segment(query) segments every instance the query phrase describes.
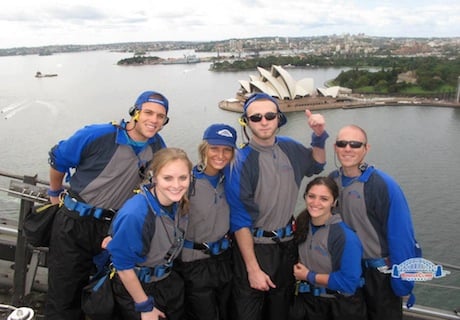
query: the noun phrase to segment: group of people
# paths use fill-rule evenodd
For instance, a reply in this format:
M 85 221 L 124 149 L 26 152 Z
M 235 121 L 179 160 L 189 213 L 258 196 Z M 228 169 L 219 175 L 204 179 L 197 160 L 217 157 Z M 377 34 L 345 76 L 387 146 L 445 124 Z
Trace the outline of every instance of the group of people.
M 241 149 L 236 147 L 237 133 L 231 125 L 218 123 L 209 125 L 198 148 L 199 162 L 194 166 L 183 149 L 167 147 L 159 132 L 168 122 L 169 101 L 162 93 L 147 91 L 140 95 L 129 112 L 130 120 L 117 123 L 86 126 L 66 140 L 61 141 L 50 150 L 50 201 L 64 204 L 56 216 L 52 231 L 48 259 L 49 271 L 46 319 L 85 319 L 81 307 L 81 292 L 94 271 L 94 259 L 104 252 L 108 253 L 116 273 L 111 282 L 116 311 L 106 318 L 121 319 L 219 320 L 304 319 L 402 319 L 402 297 L 408 296 L 413 304 L 413 282 L 390 277 L 391 266 L 419 255 L 408 204 L 398 184 L 388 175 L 365 162 L 365 157 L 370 147 L 364 129 L 348 124 L 338 132 L 333 150 L 341 166 L 326 176 L 311 177 L 322 172 L 326 163 L 326 141 L 328 137 L 324 116 L 305 111 L 311 133 L 311 145 L 307 147 L 291 138 L 278 135 L 279 128 L 288 123 L 275 98 L 263 93 L 254 94 L 245 101 L 240 122 L 247 142 Z M 304 193 L 305 208 L 299 215 L 295 212 L 298 195 L 305 176 L 310 178 Z M 70 186 L 64 191 L 64 180 Z

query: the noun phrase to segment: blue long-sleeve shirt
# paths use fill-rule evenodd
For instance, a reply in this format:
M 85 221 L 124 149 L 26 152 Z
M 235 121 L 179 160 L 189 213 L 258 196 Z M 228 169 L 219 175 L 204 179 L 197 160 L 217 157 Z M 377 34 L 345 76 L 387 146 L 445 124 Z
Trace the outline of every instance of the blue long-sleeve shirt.
M 337 170 L 331 173 L 340 188 L 339 209 L 345 223 L 356 231 L 364 247 L 364 259 L 389 258 L 391 265 L 399 264 L 408 259 L 419 256 L 418 247 L 416 240 L 409 206 L 402 190 L 393 178 L 369 165 L 362 173 L 360 177 L 352 179 L 344 179 L 341 173 Z M 399 278 L 391 278 L 391 283 L 394 293 L 399 296 L 405 296 L 412 292 L 414 285 L 413 281 L 406 281 Z
M 258 145 L 253 141 L 238 151 L 236 162 L 227 175 L 225 190 L 231 210 L 230 217 L 231 231 L 236 231 L 244 227 L 251 228 L 261 228 L 265 230 L 275 230 L 285 227 L 289 222 L 294 213 L 300 185 L 304 177 L 319 173 L 323 170 L 324 166 L 314 160 L 311 149 L 288 137 L 278 136 L 274 145 L 267 147 Z
M 66 140 L 61 141 L 49 151 L 49 162 L 51 167 L 62 173 L 70 173 L 71 169 L 76 169 L 70 178 L 71 190 L 79 195 L 85 202 L 94 206 L 110 209 L 119 209 L 128 198 L 133 195 L 133 190 L 139 186 L 143 179 L 139 172 L 142 168 L 146 168 L 152 159 L 155 152 L 166 146 L 161 136 L 157 134 L 146 142 L 143 148 L 136 154 L 126 132 L 126 123 L 122 121 L 118 125 L 109 123 L 90 125 L 83 127 Z
M 136 195 L 129 199 L 118 212 L 112 223 L 112 239 L 109 243 L 107 248 L 111 255 L 113 264 L 117 270 L 123 270 L 132 269 L 137 266 L 144 266 L 152 268 L 158 265 L 163 265 L 166 263 L 165 256 L 174 244 L 178 236 L 182 236 L 187 224 L 187 216 L 180 216 L 177 205 L 174 205 L 171 212 L 166 211 L 159 203 L 156 197 L 147 191 L 147 197 L 145 192 Z M 172 259 L 176 258 L 179 254 L 181 248 L 177 248 L 172 257 Z
M 310 225 L 308 232 L 306 241 L 299 245 L 299 253 L 300 261 L 308 268 L 316 273 L 329 274 L 329 278 L 327 288 L 333 290 L 348 294 L 353 294 L 362 284 L 361 276 L 362 272 L 361 266 L 362 246 L 358 236 L 344 223 L 339 215 L 336 214 L 330 217 L 323 226 L 317 227 Z

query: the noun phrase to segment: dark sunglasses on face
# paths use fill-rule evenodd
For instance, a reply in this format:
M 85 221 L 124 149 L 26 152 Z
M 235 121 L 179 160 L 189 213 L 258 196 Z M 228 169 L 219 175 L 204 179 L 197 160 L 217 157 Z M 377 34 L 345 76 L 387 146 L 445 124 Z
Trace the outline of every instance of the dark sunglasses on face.
M 253 122 L 259 122 L 261 121 L 263 117 L 268 121 L 274 120 L 277 117 L 278 113 L 272 112 L 268 112 L 263 115 L 259 113 L 254 114 L 247 117 Z
M 339 148 L 345 148 L 348 144 L 351 148 L 355 149 L 360 148 L 366 143 L 358 141 L 353 141 L 339 140 L 335 142 L 335 145 Z

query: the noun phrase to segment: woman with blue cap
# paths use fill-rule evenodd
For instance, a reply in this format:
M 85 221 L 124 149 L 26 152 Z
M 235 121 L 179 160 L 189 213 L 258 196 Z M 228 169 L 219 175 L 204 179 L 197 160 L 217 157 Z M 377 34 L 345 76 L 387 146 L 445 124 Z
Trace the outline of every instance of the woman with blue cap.
M 229 219 L 230 212 L 224 190 L 224 170 L 228 169 L 235 157 L 237 133 L 231 126 L 224 124 L 213 124 L 205 130 L 202 141 L 198 148 L 199 154 L 199 162 L 192 170 L 192 179 L 189 196 L 190 202 L 189 221 L 181 257 L 182 262 L 177 266 L 185 281 L 185 313 L 188 320 L 196 319 L 205 320 L 228 320 L 228 306 L 231 289 L 232 274 L 229 232 Z

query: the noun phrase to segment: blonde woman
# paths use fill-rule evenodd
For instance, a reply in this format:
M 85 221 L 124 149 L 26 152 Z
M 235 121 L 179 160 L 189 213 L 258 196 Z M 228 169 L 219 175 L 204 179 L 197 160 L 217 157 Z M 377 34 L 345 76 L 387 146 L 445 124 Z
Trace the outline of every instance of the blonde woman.
M 213 124 L 205 130 L 202 141 L 198 148 L 200 161 L 193 169 L 193 179 L 190 191 L 190 210 L 188 226 L 180 263 L 178 269 L 185 280 L 185 303 L 186 319 L 191 320 L 228 320 L 228 306 L 231 289 L 232 273 L 229 231 L 230 212 L 224 190 L 225 170 L 229 168 L 235 156 L 237 135 L 235 129 L 225 124 Z
M 116 303 L 116 313 L 123 319 L 157 319 L 165 317 L 169 320 L 178 320 L 182 318 L 183 308 L 183 283 L 177 274 L 172 268 L 173 261 L 179 254 L 182 247 L 187 221 L 186 215 L 188 202 L 187 197 L 191 176 L 192 164 L 183 150 L 174 148 L 166 148 L 157 152 L 148 171 L 152 182 L 142 186 L 140 193 L 128 200 L 120 210 L 114 220 L 112 238 L 107 247 L 111 255 L 113 264 L 117 271 L 113 285 L 113 289 Z

